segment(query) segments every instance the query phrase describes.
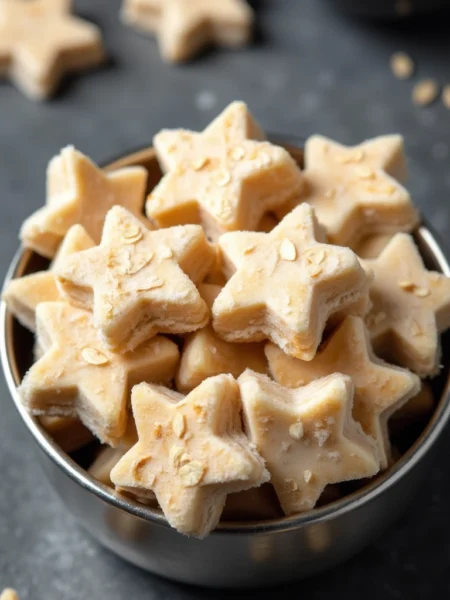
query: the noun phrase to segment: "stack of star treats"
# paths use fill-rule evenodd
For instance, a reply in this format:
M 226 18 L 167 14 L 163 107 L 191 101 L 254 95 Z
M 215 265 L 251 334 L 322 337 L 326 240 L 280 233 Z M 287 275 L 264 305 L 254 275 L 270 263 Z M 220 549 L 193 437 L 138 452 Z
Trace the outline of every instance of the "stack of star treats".
M 285 149 L 269 143 L 244 104 L 235 102 L 200 134 L 184 130 L 160 132 L 153 141 L 163 177 L 146 198 L 147 171 L 137 166 L 105 174 L 74 148 L 67 148 L 49 164 L 47 204 L 25 222 L 20 233 L 23 245 L 52 260 L 49 270 L 11 281 L 3 298 L 21 323 L 36 333 L 35 362 L 25 376 L 19 390 L 24 404 L 69 452 L 96 438 L 103 444 L 90 470 L 92 476 L 141 502 L 160 507 L 170 523 L 182 533 L 203 537 L 213 530 L 221 518 L 268 519 L 307 511 L 342 495 L 342 482 L 365 480 L 390 467 L 394 458 L 387 420 L 400 430 L 433 408 L 433 398 L 420 380 L 438 373 L 440 358 L 439 333 L 450 326 L 450 280 L 441 274 L 427 271 L 410 233 L 420 220 L 402 183 L 405 173 L 402 139 L 397 135 L 383 136 L 349 149 L 317 135 L 306 141 L 303 171 Z

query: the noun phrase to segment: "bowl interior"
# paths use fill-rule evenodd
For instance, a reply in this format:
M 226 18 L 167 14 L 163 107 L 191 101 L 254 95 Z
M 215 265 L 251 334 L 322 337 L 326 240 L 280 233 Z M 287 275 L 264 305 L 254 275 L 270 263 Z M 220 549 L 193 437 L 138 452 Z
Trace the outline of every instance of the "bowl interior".
M 441 373 L 431 382 L 436 405 L 435 411 L 429 419 L 411 424 L 393 438 L 393 444 L 400 458 L 386 471 L 371 481 L 343 483 L 339 485 L 340 499 L 302 515 L 291 517 L 282 517 L 263 522 L 222 522 L 218 530 L 274 529 L 330 517 L 340 511 L 351 510 L 352 503 L 367 500 L 380 493 L 392 478 L 400 477 L 421 458 L 438 436 L 450 416 L 450 404 L 448 390 L 450 366 L 450 333 L 446 333 L 442 340 L 443 352 Z M 16 389 L 33 360 L 33 335 L 17 322 L 2 303 L 0 319 L 3 330 L 2 360 L 8 385 L 16 405 L 26 424 L 41 447 L 68 475 L 105 500 L 143 518 L 166 523 L 161 513 L 118 494 L 113 490 L 93 479 L 86 471 L 98 448 L 92 444 L 83 449 L 68 456 L 57 446 L 35 418 L 31 417 L 21 405 Z M 450 268 L 434 235 L 425 227 L 421 227 L 413 234 L 427 268 L 443 272 L 450 277 Z M 162 176 L 153 148 L 145 148 L 113 161 L 104 168 L 109 171 L 128 166 L 142 165 L 149 171 L 148 192 L 154 187 Z M 49 261 L 28 250 L 19 250 L 11 266 L 7 279 L 47 269 Z M 303 150 L 293 145 L 283 143 L 301 167 L 303 162 Z

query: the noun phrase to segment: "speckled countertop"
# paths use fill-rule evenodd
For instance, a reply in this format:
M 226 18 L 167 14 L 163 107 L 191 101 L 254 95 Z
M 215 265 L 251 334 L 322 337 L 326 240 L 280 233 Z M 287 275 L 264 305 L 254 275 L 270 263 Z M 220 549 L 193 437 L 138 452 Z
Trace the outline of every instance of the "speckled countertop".
M 108 67 L 70 81 L 50 104 L 33 104 L 7 84 L 0 85 L 0 268 L 4 273 L 17 245 L 17 231 L 23 219 L 43 202 L 45 164 L 63 146 L 71 142 L 99 162 L 148 143 L 158 128 L 180 126 L 201 129 L 221 108 L 234 99 L 244 99 L 267 130 L 304 136 L 319 132 L 350 144 L 385 132 L 401 132 L 405 137 L 411 172 L 409 187 L 424 214 L 445 237 L 449 223 L 450 163 L 450 112 L 439 103 L 425 109 L 414 108 L 410 101 L 412 82 L 396 81 L 389 72 L 389 54 L 398 49 L 409 51 L 418 63 L 418 77 L 431 76 L 450 83 L 448 17 L 399 27 L 363 24 L 344 17 L 323 0 L 255 0 L 259 29 L 255 45 L 241 52 L 212 52 L 184 67 L 168 67 L 161 62 L 154 41 L 122 27 L 117 18 L 120 0 L 76 1 L 77 11 L 101 25 L 112 61 Z M 348 563 L 323 576 L 277 590 L 241 594 L 191 588 L 158 579 L 127 565 L 103 549 L 79 528 L 50 489 L 34 459 L 36 449 L 10 401 L 5 383 L 1 380 L 0 445 L 0 588 L 10 584 L 20 589 L 22 600 L 81 600 L 194 599 L 269 598 L 281 594 L 300 595 L 311 600 L 334 597 L 377 599 L 448 597 L 450 590 L 450 485 L 447 466 L 450 453 L 450 435 L 442 443 L 425 485 L 405 516 L 375 544 Z

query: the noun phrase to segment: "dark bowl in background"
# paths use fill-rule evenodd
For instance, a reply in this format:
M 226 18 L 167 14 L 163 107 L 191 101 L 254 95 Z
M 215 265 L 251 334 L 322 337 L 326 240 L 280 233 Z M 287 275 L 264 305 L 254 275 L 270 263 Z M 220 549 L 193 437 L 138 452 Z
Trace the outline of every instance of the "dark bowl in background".
M 328 0 L 328 2 L 348 13 L 361 17 L 380 19 L 402 19 L 409 17 L 427 14 L 450 6 L 449 0 Z

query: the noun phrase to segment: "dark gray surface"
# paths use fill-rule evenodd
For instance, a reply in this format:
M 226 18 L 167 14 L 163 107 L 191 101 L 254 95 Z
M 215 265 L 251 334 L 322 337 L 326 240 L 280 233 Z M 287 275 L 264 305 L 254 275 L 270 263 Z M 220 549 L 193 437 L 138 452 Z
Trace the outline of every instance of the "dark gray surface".
M 448 17 L 432 21 L 433 33 L 424 34 L 424 22 L 399 29 L 391 26 L 375 27 L 349 20 L 318 0 L 268 0 L 256 3 L 260 30 L 256 45 L 238 53 L 212 52 L 184 67 L 168 67 L 161 62 L 154 41 L 122 27 L 118 20 L 119 0 L 76 1 L 77 10 L 101 25 L 113 63 L 106 68 L 70 81 L 53 101 L 47 104 L 33 104 L 8 84 L 0 84 L 0 269 L 4 272 L 17 245 L 17 231 L 23 219 L 43 202 L 45 164 L 63 146 L 71 142 L 99 162 L 151 142 L 152 134 L 162 127 L 185 126 L 196 129 L 204 126 L 225 105 L 236 98 L 246 100 L 261 123 L 271 131 L 306 136 L 317 131 L 349 144 L 386 132 L 404 133 L 411 167 L 410 190 L 425 215 L 442 234 L 446 235 L 448 222 L 450 112 L 439 103 L 420 111 L 409 102 L 412 83 L 394 80 L 388 68 L 389 54 L 398 49 L 409 51 L 418 62 L 418 77 L 434 76 L 444 83 L 450 77 Z M 143 598 L 257 598 L 249 593 L 229 593 L 188 588 L 157 579 L 125 564 L 98 546 L 78 527 L 51 492 L 33 458 L 36 450 L 18 417 L 1 380 L 0 447 L 0 586 L 13 585 L 19 589 L 23 600 L 89 599 L 132 600 Z M 450 488 L 447 468 L 450 440 L 443 441 L 427 482 L 406 516 L 374 545 L 352 561 L 330 573 L 278 591 L 266 589 L 262 597 L 276 597 L 277 593 L 300 594 L 313 600 L 332 597 L 379 599 L 447 597 L 450 590 Z

